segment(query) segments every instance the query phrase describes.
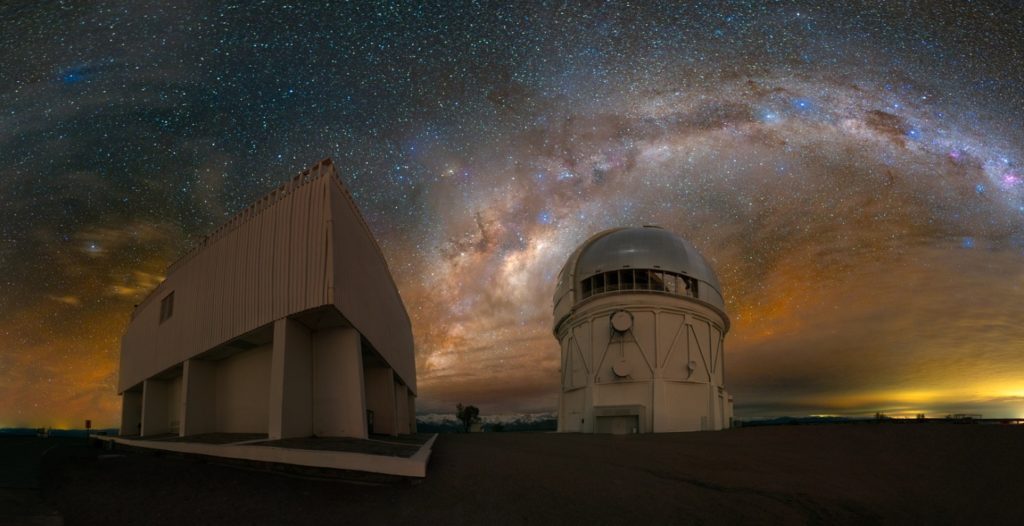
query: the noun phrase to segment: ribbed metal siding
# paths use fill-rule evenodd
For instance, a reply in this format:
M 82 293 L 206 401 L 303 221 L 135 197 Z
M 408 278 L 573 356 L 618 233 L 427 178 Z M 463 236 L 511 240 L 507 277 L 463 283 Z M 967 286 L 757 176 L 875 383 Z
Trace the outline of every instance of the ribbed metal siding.
M 170 267 L 167 279 L 138 306 L 123 338 L 120 391 L 188 358 L 282 317 L 330 303 L 327 268 L 330 264 L 328 246 L 330 242 L 328 192 L 335 181 L 333 164 L 326 162 L 302 173 L 245 209 L 201 242 L 198 247 Z M 175 311 L 171 318 L 160 324 L 157 318 L 161 299 L 173 290 L 175 294 Z

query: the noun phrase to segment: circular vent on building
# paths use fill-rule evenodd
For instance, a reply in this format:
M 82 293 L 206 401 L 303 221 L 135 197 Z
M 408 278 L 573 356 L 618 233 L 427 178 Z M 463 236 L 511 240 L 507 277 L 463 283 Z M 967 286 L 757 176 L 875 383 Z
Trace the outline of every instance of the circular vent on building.
M 616 331 L 622 333 L 628 331 L 632 326 L 633 322 L 633 318 L 632 314 L 624 310 L 620 310 L 613 313 L 610 318 L 612 328 Z
M 631 373 L 631 369 L 629 364 L 625 359 L 620 359 L 614 364 L 612 368 L 613 372 L 616 376 L 621 378 L 626 377 Z

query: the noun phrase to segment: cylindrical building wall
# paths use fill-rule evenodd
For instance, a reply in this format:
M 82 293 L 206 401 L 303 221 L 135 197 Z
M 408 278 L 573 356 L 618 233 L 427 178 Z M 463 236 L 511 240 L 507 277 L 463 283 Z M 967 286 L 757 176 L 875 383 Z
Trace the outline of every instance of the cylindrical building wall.
M 559 431 L 624 433 L 693 431 L 729 428 L 732 415 L 731 400 L 725 389 L 724 337 L 730 320 L 725 315 L 716 277 L 701 256 L 689 244 L 665 230 L 644 228 L 613 230 L 594 236 L 574 253 L 560 275 L 560 285 L 555 297 L 556 334 L 561 346 L 561 393 L 559 403 Z M 591 251 L 598 244 L 599 254 Z

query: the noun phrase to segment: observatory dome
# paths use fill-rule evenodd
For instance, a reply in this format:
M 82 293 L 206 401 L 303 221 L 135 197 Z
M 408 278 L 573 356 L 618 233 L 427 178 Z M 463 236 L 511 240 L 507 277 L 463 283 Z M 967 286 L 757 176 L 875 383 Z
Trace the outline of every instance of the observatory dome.
M 560 345 L 559 432 L 634 433 L 716 430 L 732 426 L 733 402 L 725 387 L 724 339 L 730 327 L 718 279 L 711 267 L 691 243 L 661 227 L 649 226 L 638 228 L 615 228 L 598 233 L 579 245 L 560 271 L 554 299 L 554 335 Z
M 725 308 L 718 279 L 710 265 L 690 242 L 659 226 L 610 229 L 596 234 L 583 243 L 570 257 L 561 271 L 554 299 L 556 327 L 574 305 L 597 294 L 620 293 L 643 291 L 676 294 L 708 304 L 724 314 Z

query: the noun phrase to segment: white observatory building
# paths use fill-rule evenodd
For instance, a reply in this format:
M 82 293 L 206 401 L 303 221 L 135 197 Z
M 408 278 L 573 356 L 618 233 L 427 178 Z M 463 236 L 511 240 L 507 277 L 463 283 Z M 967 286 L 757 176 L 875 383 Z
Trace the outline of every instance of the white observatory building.
M 122 435 L 190 437 L 207 434 L 251 434 L 253 438 L 350 437 L 364 439 L 371 434 L 399 435 L 415 432 L 416 371 L 411 323 L 383 254 L 330 159 L 325 159 L 257 200 L 200 241 L 192 251 L 170 266 L 165 280 L 135 308 L 122 340 L 118 391 L 123 395 Z
M 725 368 L 723 346 L 729 324 L 718 279 L 708 263 L 689 242 L 662 228 L 649 226 L 641 228 L 617 228 L 595 234 L 574 251 L 560 272 L 554 299 L 554 333 L 561 346 L 561 383 L 558 424 L 559 432 L 610 433 L 636 433 L 717 430 L 731 426 L 734 404 L 724 385 Z

